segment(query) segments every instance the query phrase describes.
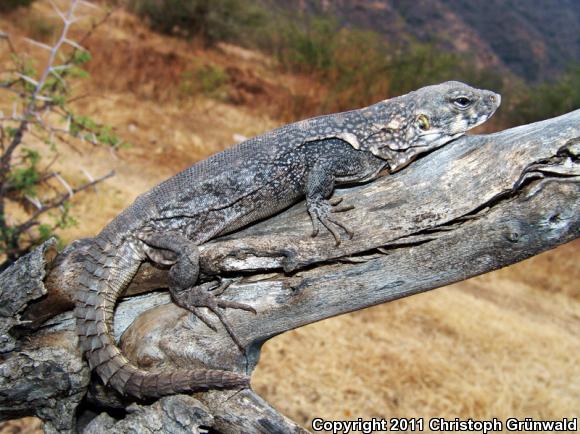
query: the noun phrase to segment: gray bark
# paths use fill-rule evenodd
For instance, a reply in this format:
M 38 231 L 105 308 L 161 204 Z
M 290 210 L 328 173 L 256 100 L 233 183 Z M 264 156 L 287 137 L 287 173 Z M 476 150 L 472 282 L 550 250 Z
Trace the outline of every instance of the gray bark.
M 142 367 L 207 366 L 251 373 L 258 362 L 262 343 L 279 333 L 326 318 L 425 291 L 509 265 L 578 237 L 580 233 L 580 110 L 553 119 L 488 135 L 465 137 L 418 160 L 403 171 L 363 186 L 336 192 L 356 208 L 343 216 L 343 221 L 356 229 L 356 236 L 336 247 L 328 234 L 311 239 L 309 220 L 302 203 L 274 217 L 202 246 L 202 271 L 208 275 L 219 275 L 237 278 L 222 297 L 252 305 L 258 314 L 230 310 L 226 313 L 248 354 L 244 358 L 216 320 L 217 334 L 187 312 L 171 303 L 167 291 L 150 291 L 166 286 L 166 272 L 144 263 L 115 314 L 115 334 L 128 357 Z M 78 354 L 71 311 L 76 252 L 84 247 L 81 239 L 48 264 L 50 271 L 46 277 L 41 272 L 31 273 L 30 284 L 22 283 L 23 269 L 45 270 L 45 255 L 35 253 L 0 276 L 0 301 L 12 297 L 9 309 L 0 309 L 0 419 L 35 413 L 44 419 L 50 429 L 63 432 L 82 429 L 86 432 L 149 430 L 156 432 L 170 426 L 172 432 L 194 432 L 200 426 L 211 426 L 221 432 L 305 432 L 251 391 L 210 391 L 193 395 L 165 398 L 152 405 L 132 404 L 99 385 L 97 380 L 89 381 L 88 370 Z M 119 421 L 105 414 L 90 420 L 96 409 L 104 406 L 130 411 Z M 21 368 L 25 362 L 48 363 L 47 376 Z M 74 410 L 83 395 L 87 394 L 87 399 L 75 416 Z M 15 407 L 14 397 L 17 390 L 22 392 Z M 41 288 L 35 292 L 20 288 Z M 52 374 L 57 367 L 60 377 Z

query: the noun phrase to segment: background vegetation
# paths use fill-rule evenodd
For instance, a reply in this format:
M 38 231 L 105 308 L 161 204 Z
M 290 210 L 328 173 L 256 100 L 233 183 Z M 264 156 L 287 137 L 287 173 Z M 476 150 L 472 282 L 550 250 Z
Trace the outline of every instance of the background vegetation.
M 520 77 L 492 67 L 477 66 L 474 58 L 449 51 L 441 50 L 437 44 L 414 41 L 399 45 L 388 44 L 382 34 L 373 31 L 341 26 L 338 18 L 327 15 L 307 15 L 272 6 L 273 2 L 260 0 L 111 0 L 112 4 L 126 7 L 146 20 L 152 29 L 161 33 L 197 41 L 208 48 L 222 42 L 231 42 L 241 46 L 259 50 L 276 58 L 283 70 L 310 75 L 317 78 L 329 89 L 323 101 L 318 101 L 321 111 L 336 111 L 368 104 L 388 96 L 405 93 L 421 86 L 451 79 L 461 80 L 480 87 L 494 89 L 504 95 L 510 106 L 499 114 L 504 125 L 511 125 L 548 118 L 580 107 L 580 65 L 571 63 L 565 72 L 553 80 L 531 84 Z M 227 81 L 227 72 L 203 64 L 199 70 L 189 71 L 184 75 L 182 88 L 186 95 L 196 90 L 226 100 L 223 86 Z M 0 13 L 30 4 L 35 0 L 7 0 L 0 4 Z M 41 39 L 46 38 L 51 29 L 43 21 L 32 22 L 33 32 Z M 308 108 L 303 114 L 298 107 L 289 116 L 310 115 Z M 408 11 L 404 12 L 407 19 L 419 20 Z M 468 18 L 473 21 L 475 12 L 471 7 Z M 193 78 L 204 83 L 195 84 Z
M 58 237 L 58 232 L 76 223 L 75 219 L 70 215 L 70 199 L 77 193 L 83 192 L 111 175 L 95 179 L 86 171 L 87 181 L 70 185 L 53 166 L 59 159 L 58 146 L 62 144 L 72 145 L 79 141 L 116 148 L 122 144 L 110 127 L 99 124 L 90 118 L 76 113 L 69 104 L 75 95 L 72 90 L 75 81 L 89 77 L 83 67 L 91 58 L 90 54 L 77 43 L 69 38 L 69 30 L 76 20 L 79 2 L 73 2 L 68 10 L 61 10 L 55 5 L 55 11 L 62 21 L 58 27 L 58 37 L 51 45 L 29 38 L 24 41 L 45 53 L 46 61 L 41 70 L 36 66 L 39 60 L 18 51 L 9 34 L 0 35 L 11 57 L 5 70 L 0 71 L 0 96 L 12 103 L 11 114 L 0 111 L 0 271 L 38 244 L 53 236 Z M 10 2 L 10 9 L 27 6 L 29 2 Z M 51 30 L 57 27 L 42 26 Z M 33 144 L 42 144 L 38 149 Z
M 5 12 L 7 12 L 15 9 L 21 7 L 29 6 L 34 0 L 3 0 L 0 4 L 0 13 Z
M 369 30 L 341 27 L 337 18 L 326 15 L 305 15 L 278 8 L 266 8 L 263 1 L 221 0 L 129 0 L 129 8 L 147 20 L 153 29 L 170 34 L 199 39 L 208 47 L 222 41 L 259 49 L 276 58 L 285 70 L 315 76 L 331 89 L 321 107 L 327 111 L 342 110 L 371 103 L 391 95 L 402 94 L 422 86 L 452 79 L 461 80 L 480 87 L 494 89 L 505 95 L 504 101 L 510 101 L 511 107 L 500 114 L 506 124 L 515 124 L 548 118 L 580 107 L 580 65 L 571 65 L 566 73 L 552 81 L 531 85 L 512 74 L 501 74 L 496 68 L 475 66 L 474 59 L 438 48 L 436 44 L 413 42 L 398 46 L 389 45 L 380 34 Z
M 162 33 L 190 38 L 196 37 L 201 39 L 208 46 L 223 40 L 231 40 L 238 37 L 246 31 L 258 25 L 262 17 L 261 10 L 251 3 L 238 0 L 129 0 L 128 7 L 139 15 L 147 18 L 152 28 Z

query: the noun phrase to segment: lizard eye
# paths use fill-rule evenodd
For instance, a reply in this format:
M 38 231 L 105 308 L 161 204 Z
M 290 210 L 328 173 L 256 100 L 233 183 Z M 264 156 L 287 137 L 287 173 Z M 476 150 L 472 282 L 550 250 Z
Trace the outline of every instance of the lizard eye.
M 430 124 L 429 120 L 427 116 L 423 114 L 422 114 L 417 117 L 417 125 L 421 130 L 426 131 L 429 129 L 430 129 Z
M 472 102 L 469 98 L 462 96 L 460 97 L 454 98 L 453 101 L 454 105 L 461 109 L 464 109 L 468 107 Z

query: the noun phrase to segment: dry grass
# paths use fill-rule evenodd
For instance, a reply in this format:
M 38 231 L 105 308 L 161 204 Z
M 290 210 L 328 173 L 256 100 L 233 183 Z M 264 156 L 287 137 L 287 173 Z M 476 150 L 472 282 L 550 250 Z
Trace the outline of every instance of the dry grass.
M 579 416 L 580 393 L 578 349 L 580 345 L 580 311 L 577 301 L 568 295 L 578 296 L 579 267 L 556 270 L 572 274 L 577 284 L 561 285 L 562 293 L 558 294 L 513 278 L 531 266 L 539 277 L 552 273 L 547 264 L 577 254 L 580 243 L 565 246 L 504 270 L 417 296 L 325 321 L 287 333 L 267 343 L 254 382 L 256 389 L 287 415 L 306 425 L 316 416 L 332 419 L 384 417 L 436 417 L 485 418 L 530 417 L 547 419 Z
M 39 418 L 31 417 L 28 417 L 19 419 L 6 422 L 0 422 L 0 434 L 38 434 L 43 433 L 42 427 L 42 423 Z
M 321 322 L 284 334 L 267 343 L 253 383 L 256 390 L 288 416 L 307 426 L 312 418 L 431 417 L 491 418 L 528 417 L 547 419 L 580 416 L 580 290 L 579 241 L 517 265 L 432 292 Z M 82 224 L 64 234 L 66 240 L 93 235 L 141 192 L 195 161 L 232 144 L 234 134 L 251 136 L 280 124 L 280 118 L 292 117 L 294 112 L 313 110 L 307 93 L 319 90 L 305 78 L 277 74 L 269 60 L 233 46 L 206 52 L 180 41 L 151 34 L 134 18 L 121 12 L 101 28 L 89 43 L 95 58 L 90 67 L 94 79 L 78 91 L 90 94 L 76 104 L 79 111 L 110 124 L 135 146 L 114 156 L 110 152 L 87 147 L 82 154 L 62 147 L 61 168 L 69 180 L 81 179 L 80 166 L 99 176 L 114 167 L 118 175 L 100 186 L 96 195 L 78 196 L 73 211 Z M 235 80 L 228 84 L 238 99 L 220 101 L 200 95 L 181 95 L 177 84 L 183 71 L 201 62 L 210 63 L 230 71 Z M 17 20 L 0 18 L 0 28 L 18 32 Z M 0 428 L 0 432 L 22 432 L 16 426 L 29 426 L 20 421 Z M 40 14 L 45 6 L 40 2 L 34 9 Z

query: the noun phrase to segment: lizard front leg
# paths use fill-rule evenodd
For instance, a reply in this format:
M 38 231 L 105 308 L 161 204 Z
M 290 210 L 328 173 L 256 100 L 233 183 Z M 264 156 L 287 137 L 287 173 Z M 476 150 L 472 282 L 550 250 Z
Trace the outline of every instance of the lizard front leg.
M 341 229 L 352 239 L 353 233 L 346 225 L 336 218 L 335 214 L 353 209 L 353 206 L 346 206 L 341 204 L 341 199 L 335 200 L 329 200 L 336 184 L 349 184 L 365 182 L 376 178 L 387 163 L 369 152 L 360 151 L 355 149 L 349 144 L 341 140 L 333 139 L 310 144 L 306 149 L 305 157 L 307 169 L 304 187 L 304 191 L 306 198 L 307 208 L 313 224 L 313 236 L 317 235 L 322 224 L 333 236 L 337 246 L 341 243 L 339 230 Z
M 306 185 L 306 201 L 308 212 L 312 221 L 313 228 L 312 237 L 318 236 L 321 224 L 331 233 L 335 240 L 337 247 L 342 242 L 337 227 L 342 229 L 352 239 L 353 233 L 348 227 L 334 216 L 331 214 L 351 210 L 353 206 L 338 206 L 343 199 L 333 200 L 327 200 L 333 193 L 335 182 L 335 177 L 333 173 L 331 165 L 323 162 L 317 162 L 310 170 L 307 176 Z
M 199 250 L 197 245 L 178 233 L 171 232 L 167 233 L 154 232 L 152 233 L 142 233 L 138 236 L 145 244 L 145 252 L 152 261 L 166 265 L 171 265 L 169 272 L 169 289 L 173 299 L 176 304 L 190 311 L 209 327 L 215 331 L 215 328 L 202 311 L 197 308 L 207 308 L 216 315 L 229 335 L 243 353 L 243 348 L 227 319 L 223 314 L 222 310 L 228 308 L 239 309 L 255 313 L 254 309 L 248 305 L 218 298 L 230 283 L 208 282 L 195 286 L 199 273 Z

